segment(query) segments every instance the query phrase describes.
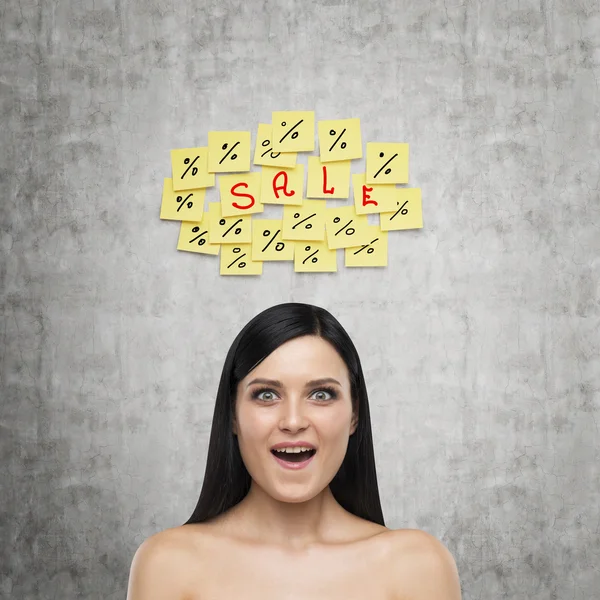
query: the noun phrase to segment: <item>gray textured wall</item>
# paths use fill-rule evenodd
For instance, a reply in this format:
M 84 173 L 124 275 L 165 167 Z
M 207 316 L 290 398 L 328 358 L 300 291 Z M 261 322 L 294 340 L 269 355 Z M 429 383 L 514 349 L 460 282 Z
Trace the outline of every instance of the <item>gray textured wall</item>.
M 185 522 L 194 507 L 202 481 L 216 388 L 224 356 L 237 331 L 257 312 L 280 301 L 314 302 L 333 311 L 353 337 L 362 357 L 369 389 L 382 503 L 389 528 L 421 528 L 440 538 L 457 558 L 464 598 L 600 599 L 599 555 L 600 265 L 599 138 L 600 12 L 594 0 L 480 2 L 241 2 L 191 2 L 167 0 L 5 1 L 1 7 L 1 246 L 0 596 L 19 599 L 124 598 L 131 558 L 137 545 L 151 533 Z M 316 118 L 361 118 L 364 141 L 399 141 L 411 143 L 410 182 L 423 190 L 424 229 L 390 234 L 388 269 L 354 270 L 341 266 L 338 274 L 294 274 L 290 264 L 269 264 L 260 278 L 221 277 L 211 257 L 176 251 L 179 224 L 158 219 L 163 178 L 169 176 L 169 149 L 205 144 L 208 129 L 251 129 L 270 120 L 272 110 L 316 110 Z

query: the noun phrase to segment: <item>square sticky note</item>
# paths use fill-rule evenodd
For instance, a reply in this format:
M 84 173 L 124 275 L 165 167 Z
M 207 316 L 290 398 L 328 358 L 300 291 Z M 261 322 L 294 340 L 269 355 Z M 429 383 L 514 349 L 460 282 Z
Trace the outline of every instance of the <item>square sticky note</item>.
M 302 204 L 304 188 L 304 165 L 300 163 L 295 167 L 291 169 L 280 167 L 263 166 L 261 170 L 261 202 L 264 204 L 271 204 L 298 205 Z
M 160 213 L 160 219 L 186 221 L 201 221 L 203 216 L 203 210 L 205 195 L 205 189 L 194 189 L 177 192 L 173 190 L 171 178 L 164 178 L 162 198 Z
M 178 251 L 179 250 L 214 255 L 219 255 L 220 244 L 211 244 L 209 240 L 209 219 L 206 219 L 204 223 L 200 222 L 182 222 L 177 246 Z
M 296 166 L 297 152 L 292 152 L 286 153 L 275 151 L 272 144 L 272 126 L 269 124 L 259 124 L 258 129 L 254 157 L 253 161 L 254 165 L 263 165 L 292 168 Z
M 173 189 L 175 191 L 210 187 L 215 185 L 215 175 L 208 172 L 208 147 L 176 149 L 170 151 L 171 156 Z
M 366 177 L 363 172 L 362 174 L 352 174 L 352 181 L 356 214 L 362 215 L 393 211 L 396 207 L 397 189 L 394 184 L 366 184 Z
M 323 164 L 320 160 L 318 156 L 308 156 L 308 177 L 306 198 L 348 198 L 350 186 L 351 161 L 339 161 L 331 163 Z
M 421 192 L 421 188 L 397 188 L 397 209 L 393 212 L 380 213 L 380 226 L 383 231 L 398 230 L 415 229 L 423 227 L 422 209 Z
M 331 120 L 318 121 L 319 155 L 321 162 L 341 161 L 362 158 L 363 154 L 361 133 L 360 126 L 360 119 L 356 118 L 351 119 Z
M 325 241 L 295 241 L 294 268 L 295 272 L 337 272 L 337 251 L 329 249 Z
M 289 261 L 293 260 L 294 254 L 294 241 L 284 241 L 282 237 L 282 231 L 283 223 L 281 219 L 254 219 L 253 223 L 252 240 L 252 256 L 253 260 L 268 261 Z
M 251 136 L 250 131 L 208 131 L 208 173 L 235 172 L 245 172 L 250 170 L 250 150 Z
M 314 151 L 315 141 L 314 111 L 272 111 L 272 134 L 273 150 L 282 152 Z
M 370 234 L 369 229 L 369 223 L 366 215 L 362 216 L 357 215 L 353 205 L 336 208 L 327 208 L 325 212 L 325 223 L 328 246 L 330 249 L 345 248 L 366 243 Z
M 382 230 L 377 226 L 368 225 L 369 237 L 369 242 L 357 247 L 350 247 L 345 249 L 345 267 L 383 267 L 388 265 L 388 233 Z
M 221 251 L 220 270 L 220 275 L 258 275 L 262 274 L 262 262 L 252 260 L 252 251 L 251 244 L 229 244 L 223 246 Z
M 324 201 L 314 200 L 305 200 L 301 206 L 284 206 L 283 213 L 283 234 L 282 236 L 284 240 L 325 240 L 325 215 L 326 207 Z
M 264 208 L 260 200 L 261 174 L 258 172 L 243 173 L 230 175 L 219 175 L 219 182 L 222 216 L 231 216 L 239 214 L 252 214 L 264 212 Z
M 384 183 L 382 184 L 398 183 L 403 184 L 408 183 L 408 169 L 409 147 L 409 143 L 376 143 L 368 142 L 366 152 L 366 183 Z
M 220 203 L 216 202 L 214 203 L 209 203 L 208 211 L 209 227 L 209 239 L 210 243 L 223 244 L 236 244 L 251 243 L 251 232 L 252 216 L 248 215 L 225 217 L 222 216 Z

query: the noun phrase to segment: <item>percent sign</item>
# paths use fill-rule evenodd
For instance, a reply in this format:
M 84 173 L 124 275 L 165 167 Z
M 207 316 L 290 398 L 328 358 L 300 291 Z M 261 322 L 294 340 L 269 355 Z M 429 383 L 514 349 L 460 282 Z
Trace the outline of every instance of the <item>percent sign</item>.
M 313 214 L 305 218 L 297 223 L 291 228 L 294 229 L 299 225 L 303 223 L 313 217 L 317 215 L 314 212 Z M 312 224 L 311 223 L 307 223 L 304 228 L 306 229 L 310 229 L 312 228 Z M 295 220 L 301 216 L 300 213 L 295 213 L 294 216 Z
M 347 235 L 351 235 L 355 233 L 355 229 L 350 227 L 351 228 L 347 227 L 353 222 L 352 218 L 350 221 L 339 230 L 335 233 L 336 236 L 343 231 L 345 231 Z M 341 219 L 340 217 L 336 217 L 333 219 L 333 223 L 338 223 L 342 220 Z
M 272 149 L 270 140 L 267 139 L 263 141 L 261 145 L 264 147 L 269 146 L 266 151 L 262 154 L 261 153 L 261 157 L 264 157 L 267 153 L 271 151 Z M 276 159 L 280 156 L 280 152 L 275 153 L 271 152 L 270 156 L 272 159 Z
M 315 255 L 320 251 L 316 249 L 316 251 L 303 260 L 302 264 L 305 264 L 307 260 L 311 259 L 312 258 L 311 262 L 314 263 L 318 262 L 318 260 Z M 306 252 L 310 252 L 311 248 L 310 244 L 309 246 L 304 247 Z
M 240 142 L 238 141 L 232 146 L 219 162 L 220 165 L 224 161 Z M 228 146 L 227 142 L 222 146 L 222 150 L 227 150 Z M 231 157 L 231 160 L 235 160 L 237 158 L 237 154 L 234 153 Z
M 181 179 L 183 179 L 191 168 L 192 170 L 192 176 L 195 176 L 198 172 L 198 168 L 194 166 L 194 163 L 198 160 L 199 156 L 196 156 L 190 165 L 190 159 L 189 157 L 185 158 L 183 162 L 184 162 L 185 165 L 189 165 L 188 167 L 181 176 Z
M 380 173 L 392 160 L 398 156 L 398 154 L 396 153 L 381 167 L 373 177 L 374 178 L 376 178 Z M 385 175 L 389 175 L 390 174 L 392 169 L 388 167 L 385 171 Z M 380 151 L 379 157 L 382 158 L 384 157 L 384 153 Z
M 345 127 L 344 129 L 329 149 L 331 152 L 346 131 Z M 340 144 L 341 149 L 345 149 L 347 145 L 345 141 Z M 335 136 L 336 135 L 336 131 L 332 129 L 329 132 L 331 136 Z
M 279 234 L 281 230 L 278 230 L 267 244 L 262 250 L 262 252 L 265 252 L 268 247 L 269 247 L 277 235 Z M 277 251 L 281 251 L 285 248 L 285 244 L 282 242 L 278 242 L 275 247 L 276 252 Z M 267 237 L 269 236 L 271 232 L 267 229 L 263 232 L 263 237 Z
M 361 252 L 367 248 L 367 254 L 371 254 L 374 252 L 374 248 L 371 247 L 372 243 L 373 244 L 380 239 L 376 238 L 369 243 L 362 246 L 360 249 L 353 253 L 353 255 L 356 255 Z
M 239 261 L 244 257 L 247 255 L 245 253 L 240 256 L 236 258 L 233 262 L 228 265 L 228 269 L 232 267 L 235 263 Z M 231 251 L 235 254 L 239 254 L 237 253 L 241 252 L 241 248 L 237 247 L 235 247 Z M 238 268 L 242 268 L 246 267 L 246 262 L 243 261 L 238 263 Z
M 396 216 L 400 213 L 403 215 L 409 214 L 408 213 L 408 209 L 404 209 L 404 207 L 408 202 L 409 201 L 405 201 L 403 205 L 396 211 L 392 217 L 390 217 L 390 221 Z
M 238 223 L 242 222 L 242 219 L 238 219 L 225 233 L 223 233 L 221 237 L 225 237 Z M 242 231 L 242 229 L 238 227 L 234 231 L 234 235 L 239 235 Z M 221 218 L 218 224 L 222 226 L 226 224 L 226 220 Z
M 207 241 L 201 236 L 203 236 L 208 232 L 205 230 L 193 239 L 188 242 L 192 243 L 199 239 L 198 244 L 200 246 L 204 245 Z M 192 232 L 196 234 L 199 230 L 200 232 L 200 227 L 196 226 L 192 228 Z
M 182 196 L 177 196 L 176 200 L 179 204 L 180 203 L 177 209 L 177 213 L 183 207 L 188 199 L 192 196 L 193 196 L 193 193 L 190 193 L 184 200 Z M 187 208 L 191 209 L 193 205 L 193 201 L 192 203 L 191 201 L 187 203 Z
M 303 121 L 303 119 L 302 119 L 286 132 L 286 134 L 279 140 L 280 144 L 293 130 L 294 132 L 291 136 L 291 139 L 297 139 L 298 135 L 299 135 L 297 131 L 294 131 Z M 284 121 L 280 124 L 284 127 L 286 126 L 286 122 Z

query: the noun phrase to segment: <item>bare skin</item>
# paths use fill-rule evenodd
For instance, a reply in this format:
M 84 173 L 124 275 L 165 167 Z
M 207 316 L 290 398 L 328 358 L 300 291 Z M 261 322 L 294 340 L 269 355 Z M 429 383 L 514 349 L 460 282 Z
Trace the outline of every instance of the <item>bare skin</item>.
M 391 540 L 385 538 L 390 529 L 358 520 L 350 520 L 335 542 L 316 544 L 301 551 L 274 545 L 265 544 L 240 534 L 233 521 L 229 522 L 189 525 L 187 533 L 177 532 L 188 539 L 181 542 L 188 544 L 190 561 L 187 570 L 190 574 L 189 583 L 186 587 L 186 600 L 224 600 L 234 598 L 249 600 L 363 600 L 367 598 L 375 600 L 395 600 L 399 598 L 394 588 L 391 572 L 393 565 Z
M 163 554 L 170 563 L 164 571 L 179 591 L 167 597 L 185 600 L 309 600 L 402 600 L 415 597 L 410 593 L 416 561 L 423 553 L 425 533 L 418 530 L 393 530 L 356 516 L 344 509 L 335 499 L 329 487 L 345 456 L 350 436 L 354 434 L 360 417 L 353 406 L 349 375 L 345 363 L 329 343 L 318 337 L 306 336 L 284 343 L 244 378 L 237 387 L 233 434 L 237 436 L 243 461 L 252 479 L 250 492 L 238 505 L 209 522 L 173 528 L 156 535 L 171 549 Z M 280 466 L 269 450 L 277 442 L 300 440 L 313 444 L 318 449 L 311 463 L 302 470 L 290 470 Z M 158 578 L 140 598 L 163 599 L 157 589 L 164 580 Z M 137 600 L 138 596 L 132 593 L 128 600 Z

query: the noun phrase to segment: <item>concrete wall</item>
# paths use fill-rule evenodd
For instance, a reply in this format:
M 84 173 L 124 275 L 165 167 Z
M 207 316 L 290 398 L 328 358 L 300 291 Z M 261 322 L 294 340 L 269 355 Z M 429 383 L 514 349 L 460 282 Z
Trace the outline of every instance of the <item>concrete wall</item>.
M 600 260 L 599 139 L 600 11 L 592 0 L 481 2 L 364 2 L 109 0 L 7 2 L 0 9 L 1 104 L 0 421 L 0 596 L 6 599 L 124 598 L 131 559 L 138 544 L 151 533 L 183 523 L 191 514 L 201 486 L 216 390 L 224 356 L 239 329 L 260 310 L 285 300 L 314 303 L 329 309 L 350 332 L 362 358 L 369 390 L 382 503 L 389 528 L 422 528 L 444 541 L 458 562 L 464 599 L 497 598 L 532 600 L 600 598 L 599 551 Z M 289 263 L 268 264 L 260 278 L 221 277 L 212 257 L 176 251 L 179 224 L 158 219 L 163 178 L 170 176 L 169 149 L 206 144 L 208 130 L 255 128 L 276 110 L 315 110 L 317 119 L 360 117 L 365 141 L 410 142 L 410 185 L 422 188 L 424 229 L 390 234 L 388 268 L 353 270 L 340 265 L 338 274 L 296 274 Z M 281 215 L 278 206 L 263 216 Z

